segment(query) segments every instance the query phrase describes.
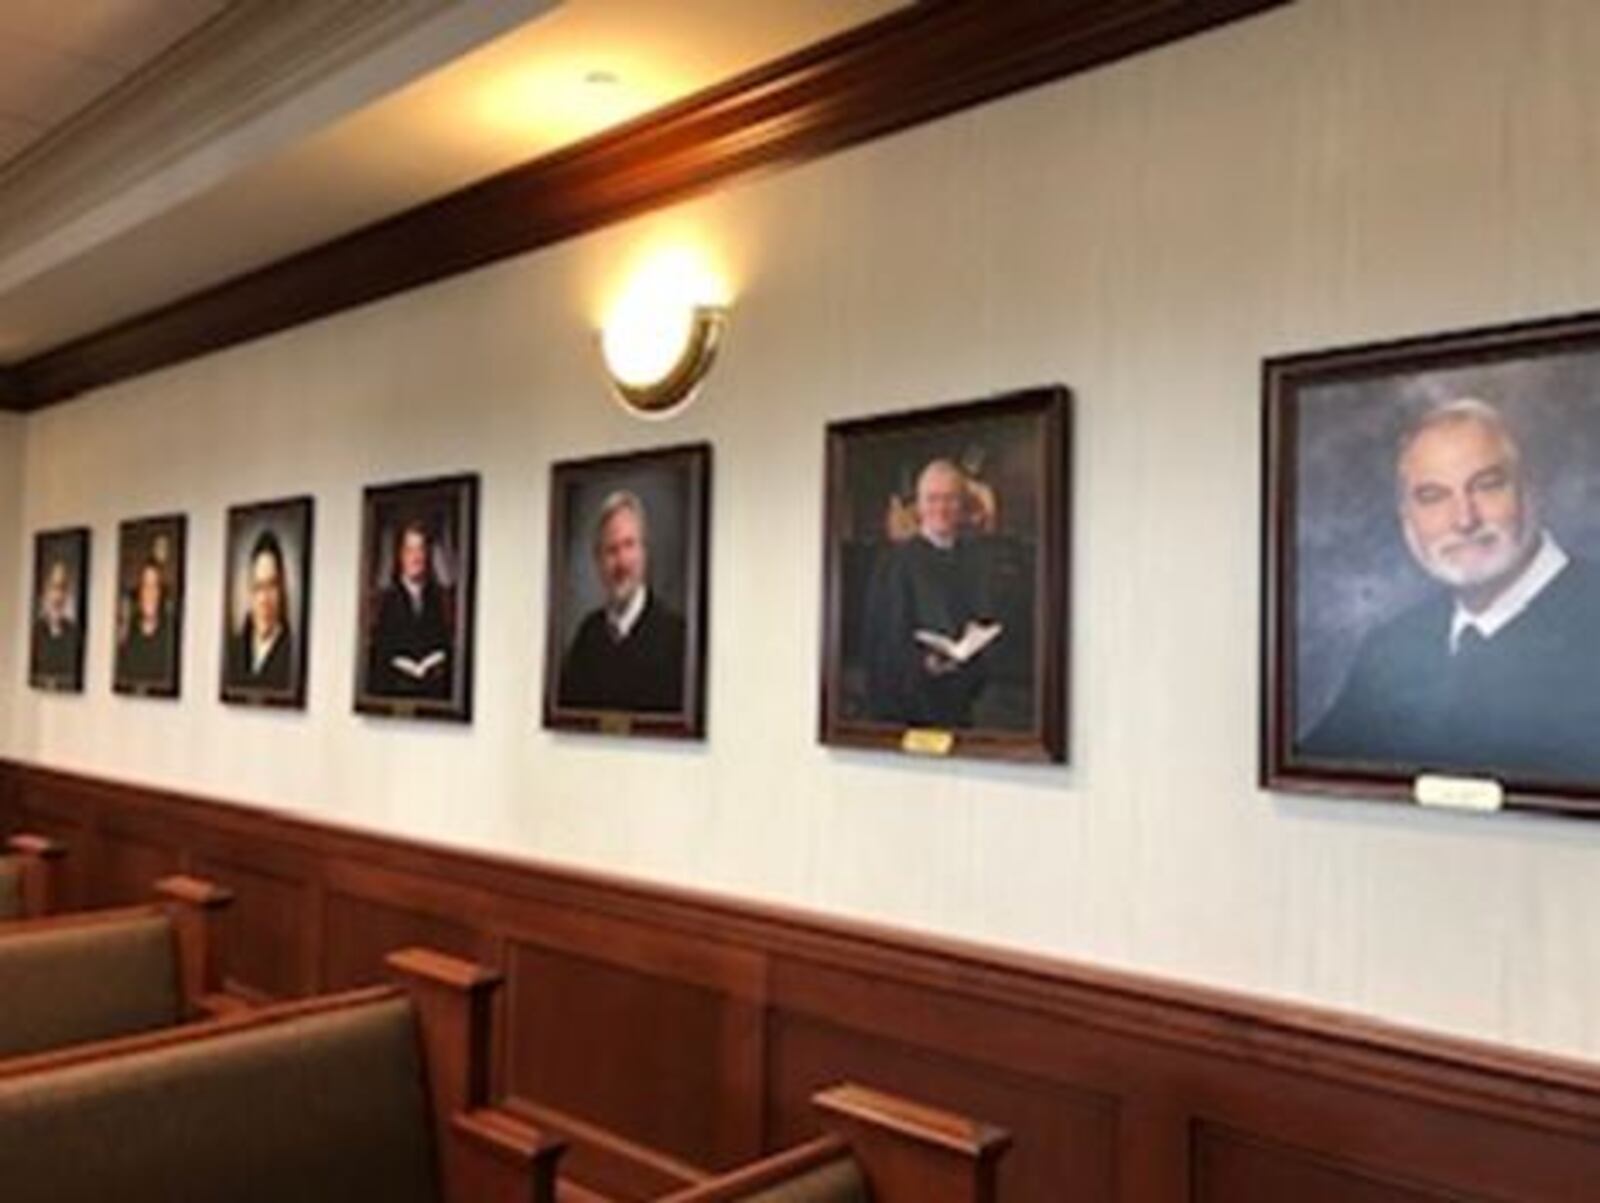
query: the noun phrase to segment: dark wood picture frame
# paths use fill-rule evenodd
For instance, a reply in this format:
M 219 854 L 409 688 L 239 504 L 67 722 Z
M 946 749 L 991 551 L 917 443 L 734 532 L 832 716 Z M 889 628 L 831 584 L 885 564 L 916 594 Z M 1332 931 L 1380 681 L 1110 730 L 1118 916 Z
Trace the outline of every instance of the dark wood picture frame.
M 1049 384 L 983 399 L 830 424 L 826 433 L 826 490 L 824 524 L 824 592 L 820 696 L 820 740 L 828 745 L 898 749 L 912 754 L 1065 763 L 1069 741 L 1071 393 L 1065 386 Z M 1023 681 L 1010 684 L 1025 716 L 1008 724 L 926 722 L 922 716 L 862 713 L 880 708 L 868 702 L 870 673 L 848 649 L 879 641 L 862 634 L 872 586 L 862 587 L 915 534 L 890 535 L 888 514 L 897 507 L 914 516 L 916 481 L 935 457 L 962 464 L 961 522 L 973 521 L 974 498 L 989 497 L 992 515 L 1009 515 L 1017 490 L 1003 498 L 967 460 L 975 447 L 991 457 L 1008 446 L 1001 429 L 1026 428 L 1025 444 L 1010 462 L 1021 467 L 1032 509 L 1023 523 L 973 539 L 973 545 L 998 552 L 988 558 L 997 594 L 1010 593 L 994 605 L 1021 620 L 999 624 L 1003 640 L 1010 625 L 1031 624 L 1020 646 Z M 900 464 L 900 480 L 886 506 L 854 514 L 853 490 L 861 486 L 852 473 L 883 470 L 867 468 L 867 452 Z M 879 522 L 885 527 L 874 535 L 876 547 L 860 531 Z M 994 651 L 1015 658 L 997 639 Z M 878 506 L 877 491 L 866 505 Z
M 1518 541 L 1526 523 L 1536 518 L 1535 542 L 1551 539 L 1551 515 L 1539 501 L 1552 482 L 1524 463 L 1526 446 L 1576 444 L 1600 446 L 1600 400 L 1588 401 L 1596 393 L 1555 386 L 1562 380 L 1600 374 L 1600 312 L 1270 358 L 1262 365 L 1263 471 L 1259 780 L 1264 789 L 1390 800 L 1414 800 L 1423 774 L 1497 781 L 1507 808 L 1600 815 L 1600 771 L 1549 762 L 1541 769 L 1511 762 L 1483 763 L 1490 743 L 1456 738 L 1457 755 L 1399 756 L 1377 749 L 1383 739 L 1399 748 L 1409 735 L 1376 736 L 1359 754 L 1331 752 L 1319 728 L 1358 687 L 1362 661 L 1396 663 L 1395 642 L 1376 643 L 1409 614 L 1421 618 L 1423 605 L 1465 596 L 1430 571 L 1405 512 L 1419 470 L 1402 471 L 1402 456 L 1427 424 L 1487 422 L 1460 409 L 1478 403 L 1506 421 L 1500 427 L 1511 463 Z M 1317 530 L 1305 478 L 1317 465 L 1315 444 L 1331 426 L 1331 405 L 1368 406 L 1384 394 L 1393 394 L 1397 411 L 1386 455 L 1392 540 L 1407 557 L 1421 599 L 1368 623 L 1330 704 L 1315 714 L 1300 701 L 1309 676 L 1311 632 L 1301 628 L 1317 593 L 1305 581 L 1316 566 L 1305 531 Z M 1570 652 L 1581 673 L 1600 664 L 1600 609 L 1596 605 L 1592 630 Z M 1567 546 L 1580 575 L 1561 570 L 1545 587 L 1562 586 L 1564 600 L 1589 576 L 1583 552 Z M 1439 641 L 1456 656 L 1460 629 L 1441 622 L 1415 631 L 1440 629 Z M 1600 454 L 1584 459 L 1589 497 L 1600 487 Z M 1506 590 L 1500 582 L 1535 566 L 1522 559 L 1484 588 Z M 1577 541 L 1600 549 L 1599 514 Z M 1521 614 L 1534 619 L 1539 595 L 1501 629 L 1512 634 Z M 1374 732 L 1406 727 L 1389 714 Z M 1345 455 L 1336 470 L 1349 476 L 1359 468 Z M 1520 737 L 1512 729 L 1498 746 L 1511 749 Z M 1483 398 L 1473 394 L 1474 380 L 1486 381 Z M 1586 739 L 1600 747 L 1600 722 Z M 1310 430 L 1306 406 L 1320 405 Z M 1483 545 L 1492 548 L 1504 535 L 1490 534 Z M 1547 727 L 1539 739 L 1560 738 Z M 1497 484 L 1500 476 L 1470 478 Z M 1558 546 L 1568 540 L 1555 529 Z
M 36 532 L 34 540 L 34 566 L 30 597 L 29 684 L 36 690 L 59 693 L 82 693 L 89 623 L 88 596 L 92 534 L 86 526 Z M 66 582 L 72 608 L 52 633 L 44 611 L 44 598 L 49 576 L 57 562 L 76 565 L 76 579 Z M 63 645 L 50 646 L 66 632 L 65 621 L 71 621 L 70 641 Z
M 551 469 L 545 674 L 543 694 L 543 723 L 549 729 L 694 740 L 705 738 L 706 651 L 709 645 L 709 523 L 712 481 L 712 448 L 703 442 L 557 463 Z M 646 528 L 657 527 L 646 540 L 648 609 L 640 621 L 651 625 L 643 635 L 681 665 L 680 688 L 661 687 L 680 701 L 669 709 L 635 694 L 633 703 L 609 696 L 572 698 L 567 678 L 579 645 L 599 653 L 601 641 L 584 638 L 604 628 L 598 595 L 573 606 L 574 544 L 587 543 L 577 525 L 593 526 L 603 512 L 595 507 L 624 489 L 644 504 Z M 644 486 L 651 480 L 660 481 L 663 475 L 671 477 L 680 511 L 672 522 L 651 511 L 652 492 Z M 619 664 L 611 683 L 592 682 L 585 690 L 628 692 L 633 683 L 618 683 L 626 669 Z M 677 597 L 658 595 L 656 583 L 669 574 L 678 584 Z M 585 657 L 593 665 L 586 678 L 608 669 L 603 655 Z M 656 555 L 671 557 L 666 573 L 656 571 Z M 580 509 L 573 498 L 588 493 L 588 504 Z M 580 612 L 585 616 L 572 635 L 568 630 Z M 634 670 L 648 658 L 638 652 Z M 670 537 L 657 537 L 661 527 L 671 531 Z M 667 549 L 675 543 L 676 557 Z
M 363 492 L 354 709 L 363 714 L 469 723 L 472 716 L 480 477 L 476 472 L 367 487 Z M 382 548 L 385 534 L 395 538 L 414 520 L 427 528 L 428 582 L 436 591 L 433 602 L 444 610 L 441 626 L 447 642 L 449 689 L 441 696 L 406 691 L 375 678 L 374 668 L 384 649 L 374 647 L 376 628 L 383 622 L 386 595 L 392 607 L 402 605 L 398 579 L 378 580 L 386 555 L 392 568 L 397 554 L 396 547 Z M 449 582 L 439 583 L 439 544 L 448 538 Z M 434 648 L 410 663 L 407 669 L 427 675 Z
M 311 635 L 315 500 L 309 495 L 231 506 L 224 527 L 222 625 L 219 698 L 225 704 L 295 709 L 305 709 Z M 240 665 L 245 646 L 241 620 L 253 621 L 253 616 L 236 612 L 238 553 L 253 527 L 258 540 L 263 533 L 273 535 L 280 586 L 279 604 L 283 611 L 280 639 L 288 640 L 279 661 L 276 647 L 265 663 L 269 666 L 280 666 L 287 677 L 282 684 L 270 680 L 251 682 L 250 670 Z M 262 669 L 275 673 L 276 667 Z
M 123 521 L 119 526 L 113 657 L 113 692 L 128 697 L 178 699 L 181 695 L 186 587 L 187 515 L 171 514 Z M 162 612 L 150 637 L 144 638 L 137 617 L 146 570 L 158 572 Z M 143 673 L 143 659 L 151 659 L 159 664 L 159 673 Z M 158 550 L 162 539 L 168 540 L 164 552 Z

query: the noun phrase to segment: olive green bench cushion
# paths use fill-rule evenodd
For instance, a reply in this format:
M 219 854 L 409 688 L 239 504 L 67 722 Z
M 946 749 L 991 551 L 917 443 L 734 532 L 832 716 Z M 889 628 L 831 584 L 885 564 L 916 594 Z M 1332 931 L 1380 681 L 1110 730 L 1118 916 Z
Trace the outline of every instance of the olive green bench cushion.
M 176 942 L 171 921 L 162 914 L 124 916 L 102 922 L 48 925 L 38 930 L 6 932 L 0 939 L 0 1058 L 54 1049 L 174 1025 L 184 1018 L 179 988 Z
M 411 1004 L 396 997 L 233 1031 L 220 1027 L 199 1037 L 38 1073 L 0 1078 L 0 1182 L 5 1203 L 420 1203 L 437 1203 L 430 1118 Z
M 22 885 L 22 868 L 20 860 L 16 857 L 0 856 L 0 921 L 22 918 L 23 910 Z
M 826 1164 L 788 1181 L 760 1189 L 741 1197 L 740 1203 L 870 1203 L 870 1197 L 860 1170 L 854 1159 L 843 1158 Z

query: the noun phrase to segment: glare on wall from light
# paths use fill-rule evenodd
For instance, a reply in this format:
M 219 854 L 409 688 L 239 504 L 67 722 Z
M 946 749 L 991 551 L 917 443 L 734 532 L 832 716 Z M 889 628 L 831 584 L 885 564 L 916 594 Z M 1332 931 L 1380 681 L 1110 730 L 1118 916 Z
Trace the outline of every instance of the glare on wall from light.
M 632 411 L 659 416 L 688 404 L 714 360 L 726 321 L 727 290 L 705 256 L 688 246 L 676 245 L 655 250 L 636 266 L 609 307 L 600 334 L 602 355 L 615 393 Z
M 560 145 L 583 139 L 655 109 L 682 89 L 652 64 L 631 61 L 624 63 L 614 57 L 604 63 L 582 66 L 566 60 L 535 63 L 496 78 L 480 93 L 478 119 L 492 130 L 534 139 L 540 145 Z

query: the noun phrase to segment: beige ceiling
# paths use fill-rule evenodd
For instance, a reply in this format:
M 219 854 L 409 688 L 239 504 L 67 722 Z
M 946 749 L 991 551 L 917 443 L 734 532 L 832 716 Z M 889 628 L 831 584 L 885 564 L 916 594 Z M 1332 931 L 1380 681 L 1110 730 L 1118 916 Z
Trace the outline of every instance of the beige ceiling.
M 909 3 L 905 0 L 566 0 L 528 22 L 311 134 L 235 171 L 228 177 L 23 279 L 0 263 L 0 362 L 20 359 L 425 201 L 763 64 Z
M 226 7 L 229 0 L 0 0 L 0 165 L 12 159 Z

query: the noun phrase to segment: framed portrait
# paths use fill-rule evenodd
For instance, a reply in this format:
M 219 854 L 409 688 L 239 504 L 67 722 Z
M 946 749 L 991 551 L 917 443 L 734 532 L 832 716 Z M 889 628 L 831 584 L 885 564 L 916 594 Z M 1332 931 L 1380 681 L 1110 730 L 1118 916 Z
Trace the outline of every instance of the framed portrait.
M 363 505 L 355 700 L 358 713 L 470 722 L 472 711 L 474 621 L 479 477 L 474 474 L 366 488 Z
M 1067 733 L 1069 392 L 1056 385 L 922 411 L 832 424 L 827 431 L 826 474 L 824 640 L 821 680 L 821 739 L 828 744 L 886 747 L 913 753 L 1060 762 L 1066 759 Z
M 113 689 L 116 693 L 140 697 L 176 698 L 180 695 L 182 642 L 185 596 L 186 516 L 169 515 L 124 521 L 119 528 Z
M 640 453 L 560 463 L 552 467 L 544 720 L 550 728 L 703 739 L 707 616 L 708 527 L 711 449 L 706 443 Z
M 314 503 L 310 496 L 232 507 L 227 514 L 224 554 L 224 591 L 220 697 L 224 703 L 304 708 L 310 628 L 311 571 Z
M 35 689 L 75 693 L 83 691 L 90 542 L 90 531 L 84 527 L 36 533 L 35 539 L 29 663 L 29 682 Z
M 1436 800 L 1488 809 L 1504 805 L 1600 813 L 1600 314 L 1272 359 L 1264 365 L 1265 459 L 1261 778 L 1267 788 Z

